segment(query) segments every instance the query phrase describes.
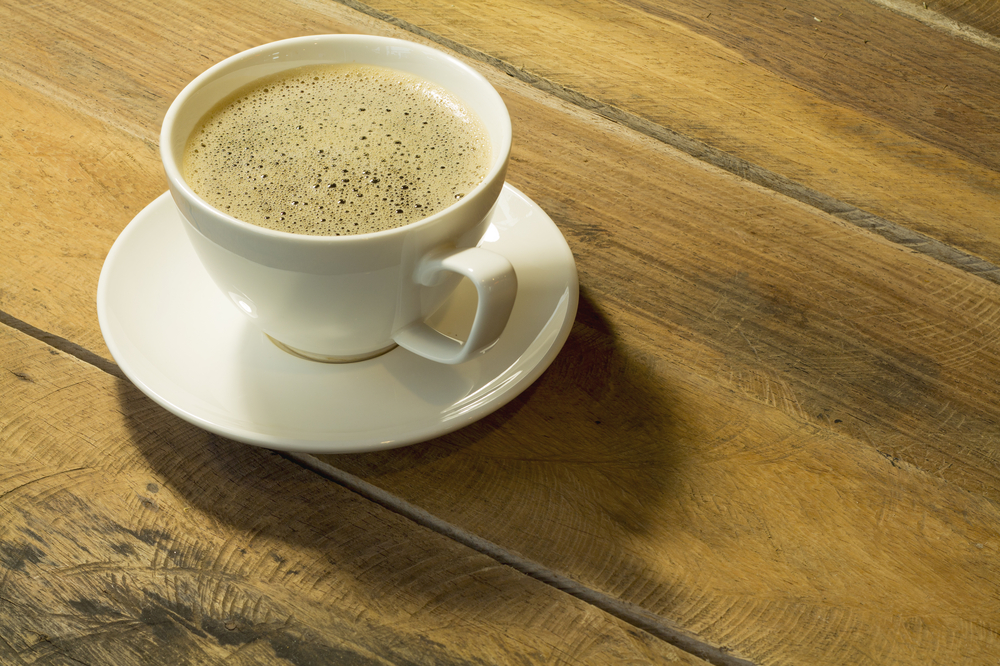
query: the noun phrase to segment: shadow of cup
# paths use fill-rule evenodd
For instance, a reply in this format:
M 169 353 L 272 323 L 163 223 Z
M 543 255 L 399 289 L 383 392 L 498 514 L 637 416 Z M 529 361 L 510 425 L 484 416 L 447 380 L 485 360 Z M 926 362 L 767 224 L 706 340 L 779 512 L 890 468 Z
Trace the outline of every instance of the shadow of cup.
M 672 416 L 672 390 L 657 373 L 651 362 L 622 349 L 614 331 L 592 302 L 582 293 L 576 323 L 560 355 L 533 386 L 500 410 L 450 435 L 401 449 L 363 454 L 316 456 L 326 463 L 355 475 L 458 526 L 548 566 L 554 558 L 592 557 L 594 550 L 606 550 L 612 541 L 623 541 L 656 528 L 656 515 L 673 491 L 672 480 L 680 462 Z

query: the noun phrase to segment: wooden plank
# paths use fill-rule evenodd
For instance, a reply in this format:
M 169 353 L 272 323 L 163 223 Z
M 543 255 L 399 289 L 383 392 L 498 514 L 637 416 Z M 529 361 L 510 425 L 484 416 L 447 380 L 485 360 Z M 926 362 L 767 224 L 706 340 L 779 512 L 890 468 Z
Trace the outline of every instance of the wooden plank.
M 0 198 L 8 212 L 0 218 L 0 232 L 3 236 L 3 280 L 0 284 L 0 310 L 12 313 L 27 322 L 110 358 L 99 330 L 94 303 L 100 269 L 111 244 L 132 217 L 167 188 L 155 142 L 108 128 L 103 122 L 71 110 L 35 90 L 0 79 L 0 117 L 5 118 L 0 143 L 4 177 L 0 179 Z
M 187 425 L 157 407 L 130 384 L 0 324 L 0 531 L 0 661 L 7 663 L 193 664 L 197 663 L 274 664 L 392 663 L 437 664 L 668 663 L 706 666 L 704 662 L 590 606 L 390 512 L 270 452 L 226 441 Z
M 679 23 L 734 50 L 760 66 L 838 106 L 854 109 L 930 144 L 941 146 L 995 171 L 1000 164 L 996 149 L 1000 140 L 988 127 L 996 121 L 997 82 L 1000 78 L 1000 57 L 990 50 L 979 48 L 878 7 L 865 0 L 842 2 L 818 0 L 797 8 L 777 3 L 756 3 L 738 6 L 714 0 L 677 4 L 639 0 L 621 0 L 622 4 Z
M 1000 133 L 1000 52 L 966 42 L 862 0 L 816 0 L 805 5 L 694 0 L 681 3 L 641 0 L 535 3 L 524 0 L 496 3 L 435 1 L 416 3 L 382 0 L 363 3 L 347 0 L 351 5 L 404 22 L 413 29 L 484 55 L 515 75 L 589 105 L 623 123 L 671 141 L 673 131 L 740 159 L 730 167 L 742 176 L 773 184 L 772 173 L 889 221 L 937 238 L 995 264 L 1000 263 L 1000 172 Z M 545 38 L 523 38 L 536 32 Z
M 760 663 L 909 663 L 983 658 L 997 651 L 997 423 L 997 287 L 706 167 L 654 141 L 548 97 L 499 73 L 487 71 L 506 97 L 519 132 L 510 178 L 550 212 L 566 233 L 579 262 L 584 292 L 582 311 L 565 352 L 536 386 L 497 415 L 444 439 L 395 452 L 329 461 L 468 530 L 610 596 L 634 604 Z M 85 114 L 113 120 L 119 101 L 99 95 L 99 79 L 64 80 L 61 98 Z M 197 71 L 198 49 L 164 45 L 176 69 Z M 63 307 L 68 320 L 88 307 L 53 293 L 35 297 L 40 304 Z M 347 14 L 339 25 L 373 31 L 390 29 Z M 276 16 L 318 15 L 281 5 Z

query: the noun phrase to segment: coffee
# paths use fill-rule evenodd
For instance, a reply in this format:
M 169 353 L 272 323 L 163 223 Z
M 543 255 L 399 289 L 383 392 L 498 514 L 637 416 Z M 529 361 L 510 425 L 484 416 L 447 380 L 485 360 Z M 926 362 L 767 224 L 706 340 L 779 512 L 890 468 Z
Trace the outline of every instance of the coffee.
M 451 93 L 425 79 L 384 67 L 348 64 L 308 66 L 284 72 L 236 91 L 209 112 L 189 137 L 183 159 L 184 179 L 203 200 L 235 218 L 263 227 L 292 233 L 333 236 L 369 233 L 411 224 L 453 204 L 480 183 L 491 168 L 490 138 L 480 119 Z

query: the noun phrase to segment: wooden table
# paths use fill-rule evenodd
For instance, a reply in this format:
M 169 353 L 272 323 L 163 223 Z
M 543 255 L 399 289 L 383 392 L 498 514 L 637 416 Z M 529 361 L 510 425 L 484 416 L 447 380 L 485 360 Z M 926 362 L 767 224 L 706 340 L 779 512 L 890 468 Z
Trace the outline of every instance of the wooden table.
M 997 664 L 1000 654 L 1000 6 L 996 1 L 822 0 L 785 4 L 715 0 L 369 1 L 87 0 L 66 3 L 5 0 L 0 15 L 0 664 L 556 664 Z M 218 438 L 168 414 L 123 378 L 104 344 L 94 308 L 98 276 L 110 246 L 132 217 L 167 188 L 156 151 L 160 120 L 176 92 L 210 64 L 254 45 L 297 35 L 344 32 L 390 35 L 437 45 L 469 61 L 500 89 L 512 114 L 516 135 L 509 180 L 548 212 L 570 243 L 580 273 L 581 305 L 568 342 L 549 370 L 521 396 L 482 421 L 430 442 L 380 453 L 337 456 L 284 455 Z

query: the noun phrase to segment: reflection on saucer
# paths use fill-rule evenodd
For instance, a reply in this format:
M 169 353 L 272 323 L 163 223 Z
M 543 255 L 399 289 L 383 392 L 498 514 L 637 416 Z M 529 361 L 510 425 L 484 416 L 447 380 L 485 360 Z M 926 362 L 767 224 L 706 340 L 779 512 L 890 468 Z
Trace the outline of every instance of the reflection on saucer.
M 375 358 L 389 352 L 399 346 L 394 343 L 384 348 L 370 352 L 362 354 L 347 356 L 336 356 L 315 354 L 293 348 L 277 340 L 269 335 L 265 334 L 268 340 L 284 352 L 302 359 L 315 362 L 332 364 L 353 363 L 359 362 Z

